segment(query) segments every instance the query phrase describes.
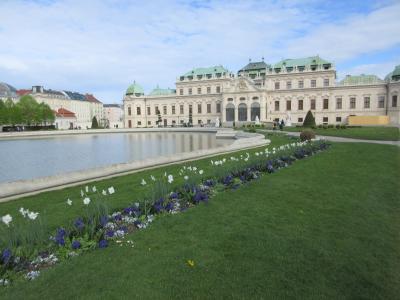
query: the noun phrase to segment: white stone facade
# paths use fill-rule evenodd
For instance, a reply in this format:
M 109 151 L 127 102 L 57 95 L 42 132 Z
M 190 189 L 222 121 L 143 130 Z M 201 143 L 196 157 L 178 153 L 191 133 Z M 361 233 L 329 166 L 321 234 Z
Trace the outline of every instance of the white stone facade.
M 104 115 L 103 117 L 105 121 L 105 126 L 108 128 L 124 128 L 123 115 L 124 117 L 124 111 L 122 106 L 117 104 L 104 104 L 103 107 L 103 111 Z
M 223 126 L 237 125 L 254 122 L 257 116 L 264 123 L 282 119 L 286 121 L 290 119 L 292 124 L 302 124 L 309 109 L 313 112 L 317 124 L 346 124 L 348 116 L 389 116 L 390 124 L 399 126 L 400 122 L 400 81 L 391 77 L 384 81 L 372 75 L 349 76 L 340 82 L 336 82 L 336 70 L 332 64 L 317 57 L 295 60 L 285 60 L 273 66 L 267 65 L 263 62 L 255 63 L 269 66 L 255 71 L 243 69 L 236 76 L 224 69 L 220 70 L 218 66 L 205 69 L 196 69 L 178 78 L 175 92 L 166 94 L 160 93 L 144 95 L 140 86 L 136 84 L 128 89 L 129 93 L 124 98 L 125 128 L 142 127 L 169 126 L 177 126 L 189 122 L 190 114 L 193 126 L 208 125 L 212 126 L 218 117 L 221 121 Z M 156 109 L 160 112 L 158 116 Z

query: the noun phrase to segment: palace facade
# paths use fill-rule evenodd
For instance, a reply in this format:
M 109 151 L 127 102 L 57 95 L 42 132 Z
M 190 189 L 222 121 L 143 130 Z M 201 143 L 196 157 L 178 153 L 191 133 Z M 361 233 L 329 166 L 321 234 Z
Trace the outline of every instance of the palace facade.
M 400 66 L 395 67 L 394 71 L 387 75 L 383 80 L 374 75 L 348 75 L 338 83 L 334 64 L 316 56 L 299 59 L 285 59 L 273 65 L 263 62 L 250 62 L 235 74 L 220 66 L 194 69 L 176 78 L 176 89 L 165 89 L 157 87 L 147 95 L 139 84 L 135 82 L 127 89 L 124 98 L 124 123 L 127 128 L 137 127 L 176 126 L 189 123 L 193 125 L 214 125 L 217 119 L 225 126 L 239 125 L 259 121 L 263 123 L 281 120 L 295 124 L 302 124 L 306 114 L 310 109 L 313 113 L 317 124 L 346 124 L 350 116 L 386 116 L 387 124 L 400 125 L 400 109 L 398 99 L 400 92 Z M 370 125 L 374 125 L 374 118 L 370 118 Z

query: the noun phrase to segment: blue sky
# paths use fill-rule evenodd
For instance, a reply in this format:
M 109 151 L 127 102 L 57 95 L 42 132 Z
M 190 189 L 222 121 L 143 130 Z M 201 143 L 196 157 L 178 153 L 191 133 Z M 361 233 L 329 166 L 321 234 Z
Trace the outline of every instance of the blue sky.
M 17 88 L 29 88 L 33 85 L 43 85 L 47 88 L 71 90 L 92 93 L 105 103 L 120 103 L 125 90 L 135 79 L 148 92 L 158 84 L 162 87 L 173 87 L 177 77 L 195 67 L 222 65 L 234 72 L 246 65 L 250 57 L 254 62 L 264 56 L 266 63 L 275 63 L 284 58 L 294 58 L 318 55 L 335 63 L 339 80 L 347 74 L 374 74 L 383 77 L 400 63 L 400 1 L 387 0 L 373 1 L 308 0 L 240 1 L 174 1 L 84 0 L 0 0 L 0 81 L 9 83 Z

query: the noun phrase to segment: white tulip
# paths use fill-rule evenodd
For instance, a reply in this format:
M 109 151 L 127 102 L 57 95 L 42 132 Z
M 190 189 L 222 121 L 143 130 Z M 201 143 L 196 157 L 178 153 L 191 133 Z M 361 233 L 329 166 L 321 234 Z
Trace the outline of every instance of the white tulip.
M 203 170 L 199 170 L 199 174 L 201 175 L 205 172 Z
M 89 205 L 90 201 L 91 201 L 89 197 L 87 197 L 83 199 L 83 203 L 86 205 Z
M 171 184 L 172 183 L 174 179 L 173 180 L 173 175 L 169 174 L 171 175 L 168 175 L 168 182 Z
M 67 201 L 67 204 L 71 206 L 72 204 L 72 202 L 69 198 Z
M 86 193 L 90 192 L 89 191 L 89 187 L 87 185 L 85 188 Z
M 156 178 L 152 175 L 150 176 L 152 181 L 156 181 Z
M 81 197 L 85 196 L 84 195 L 84 193 L 82 189 L 81 191 Z
M 19 211 L 22 215 L 23 217 L 27 217 L 26 216 L 29 212 L 29 210 L 25 210 L 22 206 L 19 210 Z
M 96 192 L 97 190 L 96 186 L 93 186 L 92 189 L 93 192 Z
M 36 212 L 29 212 L 28 217 L 30 218 L 28 219 L 35 220 L 36 219 L 39 213 L 38 212 L 34 213 Z
M 12 216 L 9 214 L 6 215 L 2 217 L 2 222 L 6 224 L 8 227 L 9 225 L 9 224 L 12 220 Z
M 113 186 L 109 187 L 108 190 L 109 194 L 111 194 L 115 193 L 115 190 Z
M 185 180 L 188 180 L 189 178 L 186 174 L 184 177 Z
M 143 186 L 147 184 L 145 180 L 143 179 L 142 178 L 141 185 L 143 185 Z
M 102 193 L 105 197 L 107 194 L 106 190 L 102 190 Z

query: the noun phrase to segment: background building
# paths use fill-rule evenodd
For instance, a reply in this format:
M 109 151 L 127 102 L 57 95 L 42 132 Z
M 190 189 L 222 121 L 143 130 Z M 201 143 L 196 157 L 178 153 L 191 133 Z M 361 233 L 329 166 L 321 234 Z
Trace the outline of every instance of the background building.
M 270 64 L 263 62 L 251 62 L 241 69 L 236 76 L 221 66 L 194 69 L 178 77 L 175 90 L 156 88 L 146 96 L 142 87 L 135 82 L 127 89 L 124 99 L 125 127 L 175 126 L 179 124 L 190 123 L 194 125 L 213 125 L 218 117 L 226 127 L 254 122 L 258 119 L 262 122 L 273 122 L 279 120 L 294 124 L 302 124 L 306 114 L 310 109 L 313 113 L 317 124 L 346 124 L 350 115 L 370 117 L 368 122 L 373 126 L 377 116 L 386 116 L 390 124 L 399 126 L 400 114 L 398 99 L 400 88 L 400 65 L 383 80 L 374 75 L 347 76 L 337 83 L 334 64 L 317 56 L 304 58 L 283 60 L 275 64 Z
M 103 107 L 103 111 L 104 115 L 103 119 L 105 120 L 103 125 L 107 128 L 124 128 L 123 116 L 124 114 L 123 108 L 121 105 L 117 104 L 104 104 Z

